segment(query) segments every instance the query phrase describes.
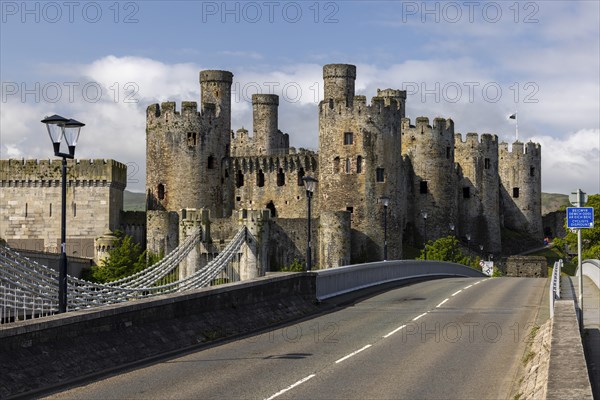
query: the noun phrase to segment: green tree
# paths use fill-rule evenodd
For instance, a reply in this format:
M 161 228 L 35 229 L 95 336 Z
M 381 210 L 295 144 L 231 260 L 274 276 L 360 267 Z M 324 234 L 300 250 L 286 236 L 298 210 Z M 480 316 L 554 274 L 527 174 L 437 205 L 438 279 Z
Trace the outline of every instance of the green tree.
M 582 255 L 583 259 L 600 259 L 600 194 L 588 196 L 588 201 L 585 207 L 592 207 L 594 210 L 594 227 L 592 228 L 581 229 L 582 233 Z M 572 252 L 577 250 L 577 234 L 569 231 L 566 227 L 566 219 L 565 222 L 565 228 L 568 232 L 565 238 L 558 238 L 553 241 L 562 251 L 567 245 Z
M 133 237 L 123 234 L 120 230 L 114 233 L 118 240 L 114 248 L 108 252 L 109 256 L 107 260 L 103 261 L 100 266 L 94 266 L 82 272 L 82 278 L 93 282 L 104 283 L 114 281 L 136 273 L 146 268 L 146 252 L 142 250 L 141 246 L 133 241 Z M 154 257 L 150 257 L 154 262 Z
M 452 262 L 467 265 L 469 265 L 469 257 L 463 254 L 458 240 L 455 236 L 451 236 L 441 237 L 434 241 L 428 241 L 426 245 L 427 249 L 427 260 L 435 260 Z M 479 261 L 479 257 L 471 257 L 471 266 L 474 267 L 478 266 Z M 420 256 L 416 258 L 424 261 L 424 249 L 421 249 Z

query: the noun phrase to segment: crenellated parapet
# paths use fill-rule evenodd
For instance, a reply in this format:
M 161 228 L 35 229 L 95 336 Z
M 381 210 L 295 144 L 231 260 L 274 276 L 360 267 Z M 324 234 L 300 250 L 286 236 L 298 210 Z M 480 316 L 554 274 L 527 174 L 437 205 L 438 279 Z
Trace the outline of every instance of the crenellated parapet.
M 240 171 L 243 173 L 252 173 L 261 169 L 265 174 L 269 173 L 278 172 L 280 169 L 285 172 L 295 172 L 301 170 L 307 173 L 316 173 L 317 167 L 317 153 L 306 150 L 298 153 L 283 155 L 245 156 L 240 156 L 232 158 L 233 167 L 236 172 Z
M 33 159 L 5 159 L 0 161 L 0 186 L 41 187 L 60 186 L 62 178 L 62 161 L 58 159 L 45 159 L 41 160 Z M 67 160 L 67 186 L 108 186 L 123 190 L 126 186 L 127 180 L 127 166 L 114 160 L 106 159 L 83 159 L 79 160 Z

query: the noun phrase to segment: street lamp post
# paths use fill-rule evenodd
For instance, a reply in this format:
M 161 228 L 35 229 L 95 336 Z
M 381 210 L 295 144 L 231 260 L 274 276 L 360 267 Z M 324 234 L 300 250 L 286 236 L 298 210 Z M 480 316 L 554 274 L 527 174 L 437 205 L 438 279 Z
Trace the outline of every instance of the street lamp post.
M 424 222 L 424 260 L 427 260 L 427 220 L 428 214 L 425 210 L 422 214 Z
M 471 235 L 468 233 L 467 232 L 466 237 L 468 245 L 468 263 L 470 267 L 471 263 L 470 265 L 471 262 L 470 247 L 470 245 Z
M 67 159 L 74 159 L 75 149 L 81 129 L 85 124 L 72 119 L 67 119 L 58 115 L 53 115 L 40 121 L 45 124 L 49 135 L 52 142 L 55 156 L 62 157 L 61 220 L 61 251 L 59 261 L 59 276 L 58 280 L 59 292 L 59 305 L 58 313 L 64 313 L 67 309 L 67 267 L 66 244 L 66 187 Z M 65 153 L 60 152 L 60 147 L 63 137 L 67 144 L 69 152 Z
M 455 229 L 455 225 L 452 223 L 450 223 L 449 226 L 450 232 L 451 230 L 452 242 L 451 254 L 452 260 L 450 261 L 454 262 L 455 248 L 454 238 L 455 234 L 454 233 Z
M 390 199 L 386 196 L 382 196 L 384 197 L 380 197 L 379 202 L 383 205 L 384 209 L 384 251 L 383 260 L 386 261 L 387 259 L 387 207 L 388 209 Z
M 305 185 L 307 198 L 307 247 L 306 270 L 311 272 L 312 264 L 311 238 L 311 200 L 318 180 L 310 176 L 305 176 L 301 179 L 303 179 Z
M 484 255 L 483 250 L 484 250 L 484 246 L 485 245 L 481 244 L 479 246 L 480 250 L 481 258 L 482 261 L 484 259 Z

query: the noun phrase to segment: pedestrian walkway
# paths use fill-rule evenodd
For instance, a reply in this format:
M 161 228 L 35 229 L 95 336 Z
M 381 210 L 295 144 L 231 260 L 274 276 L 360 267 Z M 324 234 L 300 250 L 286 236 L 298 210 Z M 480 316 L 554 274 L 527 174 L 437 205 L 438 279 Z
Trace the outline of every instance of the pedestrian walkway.
M 584 330 L 583 337 L 583 342 L 590 379 L 595 399 L 600 399 L 600 290 L 591 279 L 584 275 L 583 278 L 583 312 L 584 316 L 583 321 Z M 573 298 L 577 304 L 578 288 L 578 283 L 579 277 L 563 277 L 561 283 L 561 298 L 568 299 Z

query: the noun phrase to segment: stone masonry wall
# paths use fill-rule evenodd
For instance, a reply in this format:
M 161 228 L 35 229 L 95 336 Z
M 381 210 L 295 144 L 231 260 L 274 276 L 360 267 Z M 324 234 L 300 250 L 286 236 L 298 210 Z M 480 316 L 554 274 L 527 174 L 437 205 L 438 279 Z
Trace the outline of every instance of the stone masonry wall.
M 54 252 L 59 252 L 61 217 L 61 186 L 62 160 L 11 160 L 0 160 L 0 237 L 5 238 L 12 246 L 19 247 L 23 245 L 31 250 Z M 110 230 L 119 229 L 120 215 L 123 206 L 123 192 L 126 186 L 127 168 L 124 164 L 111 160 L 67 160 L 67 255 L 94 257 L 94 239 Z M 30 246 L 35 243 L 35 248 Z

